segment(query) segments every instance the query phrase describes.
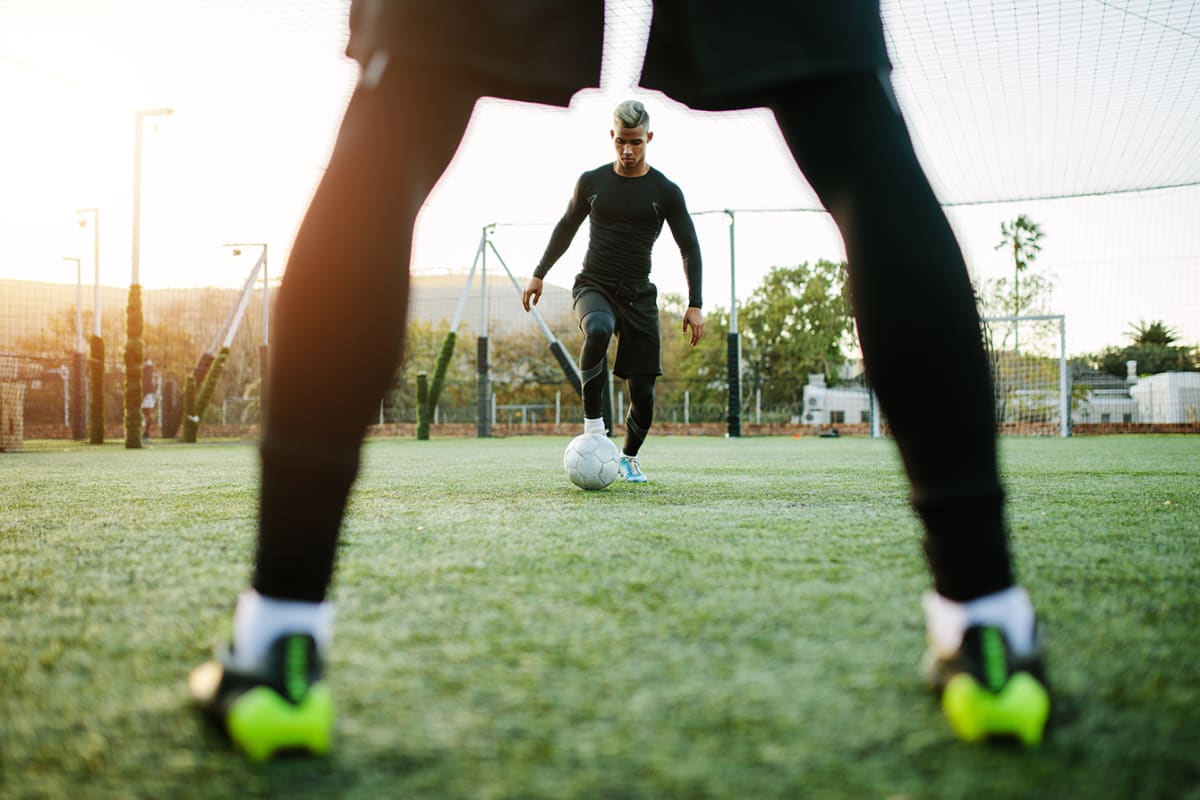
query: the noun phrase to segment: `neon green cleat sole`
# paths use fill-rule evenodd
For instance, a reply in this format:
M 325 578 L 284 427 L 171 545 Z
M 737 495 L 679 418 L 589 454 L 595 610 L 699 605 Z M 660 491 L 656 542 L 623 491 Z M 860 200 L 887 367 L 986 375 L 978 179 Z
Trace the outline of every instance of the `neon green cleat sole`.
M 281 751 L 306 751 L 317 756 L 329 752 L 334 718 L 333 699 L 330 691 L 322 684 L 315 684 L 309 688 L 308 694 L 299 705 L 291 704 L 270 688 L 263 686 L 252 689 L 233 702 L 228 711 L 225 723 L 231 741 L 253 761 L 265 761 Z
M 1028 747 L 1041 744 L 1050 711 L 1050 698 L 1047 689 L 1028 673 L 1021 672 L 1011 676 L 998 693 L 985 688 L 970 674 L 964 672 L 954 676 L 946 686 L 942 698 L 943 710 L 957 736 L 966 742 L 976 742 L 991 738 L 1008 737 L 1016 738 Z
M 188 680 L 191 697 L 234 745 L 253 761 L 264 761 L 281 752 L 305 752 L 319 756 L 330 751 L 334 719 L 334 707 L 332 693 L 322 679 L 321 659 L 311 635 L 287 635 L 274 642 L 257 670 L 247 672 L 230 668 L 227 652 L 193 670 Z

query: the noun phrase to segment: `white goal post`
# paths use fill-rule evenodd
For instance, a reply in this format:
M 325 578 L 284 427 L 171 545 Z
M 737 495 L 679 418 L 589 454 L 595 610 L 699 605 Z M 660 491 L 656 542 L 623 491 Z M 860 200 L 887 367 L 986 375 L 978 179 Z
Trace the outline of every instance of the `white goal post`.
M 993 397 L 997 429 L 1000 434 L 1068 437 L 1071 433 L 1072 382 L 1066 356 L 1065 315 L 1031 315 L 983 317 L 981 331 L 993 378 Z M 828 390 L 806 387 L 805 403 L 828 415 L 829 408 L 848 401 L 839 398 L 856 390 L 843 388 L 838 396 L 830 398 Z M 869 398 L 870 435 L 876 439 L 885 435 L 886 420 L 872 391 Z M 912 390 L 932 394 L 933 387 L 926 385 Z M 829 425 L 829 420 L 823 417 L 817 421 Z M 865 395 L 868 389 L 857 390 Z
M 982 317 L 982 333 L 992 371 L 997 426 L 1000 432 L 1012 434 L 1069 436 L 1071 429 L 1071 381 L 1066 354 L 1065 315 L 1027 315 Z

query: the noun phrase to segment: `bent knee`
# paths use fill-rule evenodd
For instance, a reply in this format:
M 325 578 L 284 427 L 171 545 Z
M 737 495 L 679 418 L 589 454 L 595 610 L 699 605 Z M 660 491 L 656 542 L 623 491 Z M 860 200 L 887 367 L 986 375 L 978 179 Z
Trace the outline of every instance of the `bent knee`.
M 595 338 L 609 338 L 615 333 L 615 319 L 613 315 L 603 311 L 594 311 L 587 314 L 581 321 L 581 328 L 585 336 L 590 339 Z

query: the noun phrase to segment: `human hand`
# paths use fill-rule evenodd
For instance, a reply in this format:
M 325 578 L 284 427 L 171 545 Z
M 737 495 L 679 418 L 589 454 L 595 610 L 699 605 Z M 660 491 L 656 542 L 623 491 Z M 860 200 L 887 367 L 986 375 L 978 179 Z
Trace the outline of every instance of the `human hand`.
M 532 277 L 526 287 L 522 295 L 522 303 L 525 311 L 528 312 L 539 302 L 543 289 L 543 283 L 542 279 L 536 277 Z
M 702 339 L 704 327 L 703 316 L 700 308 L 694 307 L 689 307 L 685 312 L 682 324 L 682 332 L 687 333 L 690 326 L 691 332 L 690 344 L 693 348 Z

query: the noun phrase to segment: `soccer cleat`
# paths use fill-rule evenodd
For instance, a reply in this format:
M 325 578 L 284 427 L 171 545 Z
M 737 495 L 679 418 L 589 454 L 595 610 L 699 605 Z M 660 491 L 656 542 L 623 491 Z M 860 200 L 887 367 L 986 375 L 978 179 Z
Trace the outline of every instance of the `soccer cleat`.
M 230 654 L 225 652 L 194 670 L 189 677 L 189 689 L 194 700 L 239 749 L 254 761 L 265 761 L 279 752 L 300 751 L 321 755 L 329 750 L 334 716 L 331 692 L 322 680 L 323 669 L 315 641 L 310 635 L 293 634 L 280 637 L 272 645 L 259 669 L 249 672 L 230 667 Z
M 956 735 L 965 741 L 976 742 L 986 739 L 1016 739 L 1029 747 L 1042 741 L 1050 711 L 1050 695 L 1039 650 L 1027 656 L 1018 656 L 1012 652 L 1002 631 L 998 627 L 977 625 L 967 628 L 958 651 L 943 658 L 927 652 L 924 665 L 926 677 L 941 696 L 942 708 Z
M 632 483 L 646 483 L 648 479 L 641 469 L 637 456 L 628 456 L 622 453 L 619 458 L 618 463 L 618 471 L 619 475 L 624 481 Z

